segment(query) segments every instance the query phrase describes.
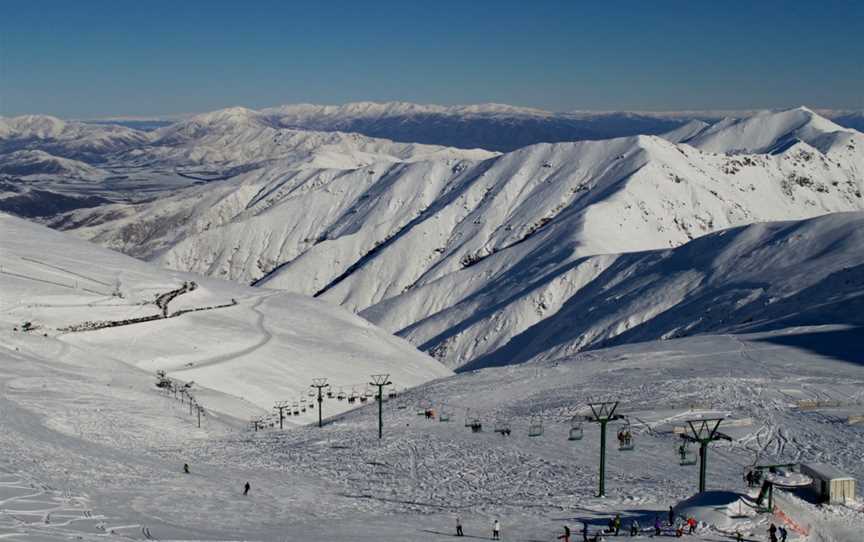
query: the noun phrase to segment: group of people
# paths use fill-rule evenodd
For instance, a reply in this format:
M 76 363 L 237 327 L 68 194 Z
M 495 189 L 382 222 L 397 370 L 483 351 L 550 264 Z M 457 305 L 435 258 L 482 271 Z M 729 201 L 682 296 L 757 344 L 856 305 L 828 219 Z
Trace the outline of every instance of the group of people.
M 676 517 L 672 506 L 669 510 L 668 524 L 664 525 L 658 514 L 655 519 L 654 527 L 656 536 L 662 535 L 665 526 L 674 527 L 676 536 L 683 536 L 685 529 L 692 535 L 698 526 L 697 520 L 692 517 Z M 623 525 L 621 514 L 617 514 L 609 519 L 607 527 L 590 534 L 588 522 L 583 522 L 582 531 L 582 542 L 603 542 L 605 535 L 619 536 Z M 638 536 L 641 532 L 641 526 L 635 518 L 629 525 L 629 536 Z M 500 540 L 501 527 L 499 520 L 495 519 L 492 526 L 492 540 Z M 571 530 L 568 525 L 563 525 L 563 533 L 556 538 L 565 542 L 571 542 Z M 456 515 L 456 536 L 460 537 L 464 536 L 463 525 L 461 515 Z M 778 541 L 775 537 L 771 542 L 785 542 L 785 534 L 781 534 L 782 539 Z
M 629 430 L 622 430 L 624 429 L 618 431 L 617 436 L 619 444 L 619 447 L 630 447 L 632 444 L 632 436 Z
M 768 530 L 770 542 L 786 542 L 788 534 L 788 532 L 786 528 L 782 526 L 778 527 L 772 523 Z

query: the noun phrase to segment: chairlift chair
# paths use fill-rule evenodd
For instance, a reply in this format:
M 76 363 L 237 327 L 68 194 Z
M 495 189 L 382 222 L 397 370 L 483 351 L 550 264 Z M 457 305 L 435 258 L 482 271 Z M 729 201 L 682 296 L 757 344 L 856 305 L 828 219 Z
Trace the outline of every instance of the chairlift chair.
M 482 423 L 479 418 L 473 418 L 470 422 L 469 426 L 471 429 L 472 433 L 477 433 L 482 432 Z
M 307 396 L 310 397 L 315 397 L 316 395 L 316 391 L 315 389 L 310 387 L 309 391 L 307 392 Z
M 543 435 L 543 427 L 542 418 L 539 416 L 532 416 L 530 423 L 529 422 L 528 435 L 530 437 L 538 437 Z
M 571 426 L 569 432 L 568 440 L 573 441 L 577 441 L 582 439 L 584 434 L 582 421 L 580 420 L 578 416 L 573 416 L 571 419 Z
M 688 441 L 682 439 L 682 442 L 676 446 L 676 455 L 681 466 L 688 466 L 697 464 L 697 456 L 694 450 L 689 445 Z
M 439 415 L 439 422 L 449 422 L 451 418 L 451 416 L 450 412 L 442 408 L 442 409 Z
M 340 387 L 337 396 L 337 400 L 342 401 L 346 399 L 346 393 L 344 392 L 342 387 Z
M 351 393 L 348 397 L 348 403 L 352 404 L 356 402 L 358 395 L 355 389 L 355 388 L 352 387 L 352 389 Z
M 329 399 L 335 398 L 334 397 L 334 393 L 332 389 L 328 387 L 328 389 L 326 393 L 326 397 Z
M 395 389 L 395 388 L 388 391 L 387 396 L 390 399 L 394 399 L 397 397 L 397 393 Z
M 494 432 L 501 434 L 503 436 L 509 436 L 511 432 L 510 424 L 504 421 L 498 421 L 495 425 Z
M 293 413 L 295 416 L 300 415 L 300 413 L 299 402 L 294 402 L 293 405 Z
M 618 434 L 619 446 L 619 451 L 629 451 L 634 450 L 635 446 L 629 419 L 625 419 L 625 424 L 623 428 L 619 430 Z

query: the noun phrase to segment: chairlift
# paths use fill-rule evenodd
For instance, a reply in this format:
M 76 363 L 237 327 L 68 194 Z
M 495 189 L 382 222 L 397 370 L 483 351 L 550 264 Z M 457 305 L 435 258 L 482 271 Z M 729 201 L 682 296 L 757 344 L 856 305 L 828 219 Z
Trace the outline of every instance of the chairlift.
M 389 390 L 387 394 L 387 398 L 391 399 L 395 399 L 397 397 L 397 393 L 395 389 L 396 388 Z
M 309 391 L 307 392 L 307 396 L 310 397 L 314 397 L 316 396 L 316 392 L 315 389 L 310 387 Z
M 439 422 L 449 422 L 451 418 L 451 413 L 448 411 L 442 408 L 442 409 L 439 415 Z
M 495 425 L 494 432 L 501 434 L 503 436 L 509 436 L 511 432 L 510 424 L 505 421 L 498 421 Z
M 479 418 L 473 418 L 468 425 L 473 433 L 477 433 L 482 432 L 482 423 Z
M 364 393 L 365 397 L 370 398 L 374 396 L 375 394 L 369 386 L 368 385 L 365 389 Z
M 543 424 L 541 416 L 532 416 L 530 423 L 529 422 L 528 435 L 530 437 L 538 437 L 543 435 Z
M 341 401 L 345 400 L 347 396 L 342 387 L 340 387 L 337 396 L 337 400 Z
M 571 419 L 571 426 L 569 432 L 568 441 L 577 441 L 582 439 L 584 434 L 583 429 L 583 424 L 578 416 L 573 416 Z
M 675 447 L 676 455 L 681 466 L 688 466 L 697 464 L 697 456 L 694 450 L 690 448 L 688 441 L 682 439 L 682 442 Z
M 335 398 L 334 397 L 334 393 L 332 389 L 328 387 L 328 389 L 326 393 L 326 397 L 329 399 Z
M 296 417 L 296 415 L 300 415 L 299 402 L 294 402 L 293 405 L 293 413 Z
M 625 424 L 623 428 L 618 431 L 619 451 L 632 451 L 635 447 L 634 441 L 631 429 L 631 425 L 629 419 L 625 419 Z
M 355 389 L 355 388 L 352 387 L 352 389 L 351 393 L 348 397 L 348 403 L 352 404 L 356 402 L 358 395 Z
M 361 403 L 365 403 L 368 401 L 369 397 L 364 394 L 366 393 L 359 395 L 359 399 Z

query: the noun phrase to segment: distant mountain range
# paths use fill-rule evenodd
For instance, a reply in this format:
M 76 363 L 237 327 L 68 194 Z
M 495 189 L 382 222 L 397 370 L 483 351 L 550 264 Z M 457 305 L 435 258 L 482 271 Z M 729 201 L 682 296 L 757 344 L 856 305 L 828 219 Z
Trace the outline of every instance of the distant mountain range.
M 175 269 L 316 296 L 344 306 L 412 342 L 453 368 L 497 364 L 544 355 L 537 338 L 560 326 L 582 330 L 566 348 L 588 348 L 624 337 L 648 338 L 709 328 L 698 312 L 660 321 L 693 294 L 703 296 L 698 271 L 673 254 L 691 254 L 688 243 L 719 230 L 760 222 L 804 219 L 830 213 L 864 210 L 864 136 L 804 108 L 759 113 L 739 119 L 681 122 L 661 136 L 642 135 L 592 141 L 533 144 L 508 153 L 396 142 L 352 133 L 285 128 L 286 118 L 300 116 L 295 107 L 264 112 L 233 108 L 196 116 L 151 132 L 35 119 L 7 121 L 6 148 L 26 140 L 29 151 L 19 147 L 3 156 L 13 172 L 4 179 L 8 191 L 0 206 L 30 196 L 29 206 L 38 210 L 45 193 L 83 199 L 77 210 L 67 201 L 62 209 L 29 215 L 106 246 Z M 639 309 L 614 289 L 640 288 L 645 273 L 695 278 L 696 283 L 664 285 L 649 307 Z M 478 107 L 486 115 L 542 117 L 543 111 Z M 656 266 L 651 251 L 668 250 L 681 272 Z M 568 307 L 593 308 L 595 317 L 577 326 Z M 722 241 L 692 244 L 705 249 L 710 260 Z M 354 106 L 353 115 L 371 115 L 377 107 Z M 88 158 L 98 142 L 106 150 L 95 159 Z M 770 276 L 774 267 L 766 260 L 764 273 Z M 840 270 L 842 258 L 825 269 Z M 464 108 L 461 116 L 477 114 L 473 108 Z

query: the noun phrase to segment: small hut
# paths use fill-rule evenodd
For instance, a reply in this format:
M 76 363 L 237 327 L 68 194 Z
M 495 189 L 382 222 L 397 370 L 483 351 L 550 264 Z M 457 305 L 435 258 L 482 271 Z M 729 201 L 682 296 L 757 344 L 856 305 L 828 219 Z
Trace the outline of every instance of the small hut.
M 822 502 L 837 503 L 842 503 L 855 498 L 855 479 L 851 476 L 844 473 L 832 465 L 821 463 L 801 464 L 801 473 L 808 475 L 812 478 L 812 487 Z

